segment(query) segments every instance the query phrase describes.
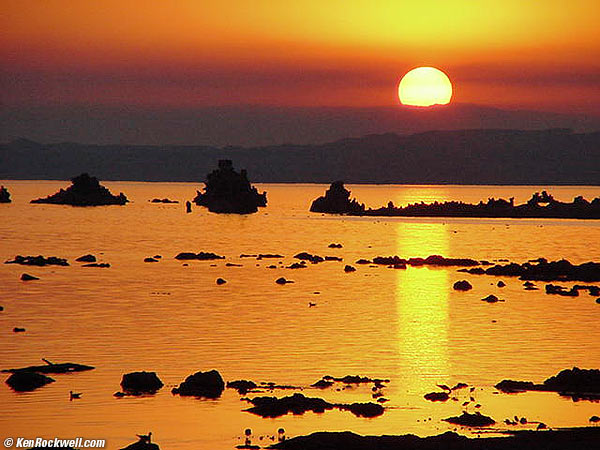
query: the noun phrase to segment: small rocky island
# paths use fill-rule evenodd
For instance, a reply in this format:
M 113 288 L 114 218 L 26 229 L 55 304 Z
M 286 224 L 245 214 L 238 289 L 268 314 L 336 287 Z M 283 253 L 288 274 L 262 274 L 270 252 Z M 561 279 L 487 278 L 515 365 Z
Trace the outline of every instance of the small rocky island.
M 365 205 L 359 203 L 354 199 L 350 199 L 351 192 L 349 190 L 345 189 L 343 181 L 334 181 L 324 195 L 318 198 L 313 201 L 309 211 L 314 212 L 337 214 L 344 214 L 361 215 L 365 214 Z
M 310 211 L 334 214 L 343 214 L 361 216 L 393 216 L 416 217 L 465 217 L 488 218 L 557 218 L 580 219 L 600 219 L 600 197 L 589 201 L 581 196 L 575 197 L 571 203 L 558 201 L 545 191 L 534 193 L 526 203 L 519 205 L 515 205 L 513 197 L 507 200 L 490 198 L 486 202 L 481 201 L 477 204 L 472 204 L 456 201 L 410 204 L 404 207 L 396 206 L 390 201 L 387 206 L 376 209 L 366 208 L 355 200 L 349 201 L 350 192 L 345 189 L 342 182 L 336 180 L 326 192 L 325 196 L 317 198 L 311 206 Z
M 266 192 L 259 193 L 256 188 L 252 186 L 248 180 L 246 170 L 242 169 L 239 173 L 235 171 L 231 160 L 219 160 L 217 169 L 207 175 L 207 179 L 205 183 L 204 193 L 197 191 L 197 194 L 193 201 L 196 205 L 207 207 L 209 211 L 216 213 L 225 213 L 248 214 L 257 212 L 259 207 L 265 207 L 267 203 Z
M 10 195 L 9 191 L 3 186 L 0 186 L 0 203 L 9 203 L 11 202 Z
M 31 203 L 44 204 L 54 204 L 78 206 L 124 205 L 129 201 L 124 194 L 114 195 L 105 187 L 100 184 L 98 179 L 87 174 L 88 173 L 84 173 L 70 180 L 73 184 L 66 189 L 62 189 L 58 192 L 45 198 L 41 198 L 31 201 Z

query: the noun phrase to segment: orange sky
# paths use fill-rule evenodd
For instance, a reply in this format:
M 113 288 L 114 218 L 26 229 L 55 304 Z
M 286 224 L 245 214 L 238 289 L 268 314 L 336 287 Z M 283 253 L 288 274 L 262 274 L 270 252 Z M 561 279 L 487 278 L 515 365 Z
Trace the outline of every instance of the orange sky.
M 598 0 L 407 1 L 308 0 L 292 2 L 273 0 L 233 1 L 167 0 L 3 0 L 0 8 L 2 101 L 5 105 L 66 104 L 93 104 L 170 106 L 257 104 L 264 105 L 372 106 L 397 104 L 396 85 L 403 72 L 422 64 L 442 68 L 454 83 L 454 101 L 504 107 L 600 114 L 600 4 Z

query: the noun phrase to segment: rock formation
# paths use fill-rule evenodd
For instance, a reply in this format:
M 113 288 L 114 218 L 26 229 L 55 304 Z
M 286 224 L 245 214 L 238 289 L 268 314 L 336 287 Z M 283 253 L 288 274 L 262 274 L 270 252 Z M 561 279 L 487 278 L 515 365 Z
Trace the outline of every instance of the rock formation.
M 355 200 L 349 201 L 350 192 L 343 188 L 343 183 L 338 181 L 332 184 L 324 197 L 316 198 L 309 211 L 316 212 L 365 216 L 441 217 L 483 217 L 506 218 L 565 218 L 588 219 L 600 219 L 600 197 L 589 201 L 581 196 L 575 197 L 571 203 L 557 201 L 545 191 L 534 193 L 526 203 L 519 205 L 515 205 L 513 197 L 507 200 L 490 198 L 485 202 L 481 201 L 477 204 L 472 204 L 456 201 L 410 204 L 404 207 L 396 206 L 390 201 L 387 206 L 376 209 L 367 209 Z
M 345 188 L 342 181 L 334 181 L 324 195 L 314 200 L 310 208 L 310 212 L 315 212 L 337 214 L 350 214 L 361 215 L 365 212 L 365 208 L 364 204 L 360 204 L 354 199 L 350 200 L 350 196 L 351 192 Z
M 265 207 L 267 203 L 266 192 L 259 193 L 256 188 L 252 186 L 248 180 L 246 171 L 243 168 L 239 173 L 234 170 L 231 160 L 219 160 L 218 167 L 219 168 L 208 174 L 205 183 L 204 194 L 197 190 L 197 194 L 193 201 L 196 205 L 207 207 L 211 212 L 218 213 L 229 213 L 246 214 L 258 212 L 258 207 Z
M 72 179 L 72 185 L 66 189 L 62 189 L 58 192 L 45 198 L 41 198 L 31 201 L 31 203 L 56 204 L 78 206 L 123 205 L 128 202 L 126 197 L 122 192 L 118 195 L 114 195 L 105 187 L 101 185 L 96 177 L 91 177 L 86 172 Z
M 4 186 L 0 186 L 0 203 L 11 203 L 10 194 L 8 191 Z

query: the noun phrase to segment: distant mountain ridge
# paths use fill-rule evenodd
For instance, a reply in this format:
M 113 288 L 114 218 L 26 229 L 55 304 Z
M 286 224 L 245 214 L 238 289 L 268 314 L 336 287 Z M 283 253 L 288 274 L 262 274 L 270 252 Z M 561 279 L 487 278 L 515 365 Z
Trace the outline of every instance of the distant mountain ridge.
M 361 138 L 349 138 L 318 145 L 286 145 L 250 147 L 91 145 L 72 143 L 42 144 L 26 139 L 20 139 L 0 146 L 0 179 L 68 179 L 85 171 L 103 180 L 158 181 L 183 181 L 200 182 L 215 167 L 218 159 L 232 159 L 237 168 L 246 168 L 252 182 L 303 182 L 326 183 L 340 179 L 348 183 L 447 184 L 555 184 L 600 185 L 600 132 L 575 133 L 567 129 L 529 130 L 473 129 L 452 131 L 432 131 L 408 135 L 400 135 L 392 133 L 368 135 Z

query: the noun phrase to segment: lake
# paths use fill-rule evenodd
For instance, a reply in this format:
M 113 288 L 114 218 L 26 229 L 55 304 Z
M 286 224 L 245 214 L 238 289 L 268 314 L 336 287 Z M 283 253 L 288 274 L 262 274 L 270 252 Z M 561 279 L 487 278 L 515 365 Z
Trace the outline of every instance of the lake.
M 523 262 L 543 256 L 551 260 L 565 258 L 574 263 L 600 260 L 600 221 L 516 219 L 441 219 L 326 216 L 307 212 L 312 200 L 324 192 L 327 185 L 259 184 L 268 194 L 268 207 L 248 216 L 213 214 L 196 206 L 191 214 L 184 213 L 184 201 L 193 197 L 200 183 L 103 182 L 113 193 L 124 192 L 131 201 L 128 205 L 90 208 L 29 204 L 29 200 L 50 194 L 69 184 L 61 181 L 5 181 L 14 203 L 0 206 L 0 260 L 5 261 L 19 254 L 67 257 L 70 267 L 0 265 L 0 368 L 41 364 L 41 357 L 56 362 L 75 362 L 96 366 L 94 371 L 51 376 L 58 381 L 30 393 L 15 393 L 4 384 L 0 388 L 0 428 L 4 436 L 105 438 L 111 450 L 135 441 L 135 434 L 151 432 L 162 449 L 230 449 L 239 444 L 245 428 L 253 429 L 253 444 L 266 445 L 281 426 L 289 437 L 319 431 L 349 430 L 362 434 L 437 434 L 456 427 L 440 420 L 462 412 L 463 393 L 458 400 L 432 404 L 422 396 L 438 389 L 435 384 L 464 382 L 476 387 L 468 412 L 481 403 L 480 411 L 499 421 L 517 415 L 555 427 L 586 425 L 589 417 L 600 412 L 599 403 L 572 400 L 553 393 L 500 394 L 492 387 L 504 378 L 540 382 L 567 367 L 600 368 L 600 305 L 584 291 L 576 298 L 546 295 L 541 282 L 539 291 L 525 291 L 517 278 L 459 274 L 455 268 L 408 267 L 405 271 L 354 264 L 357 259 L 378 256 L 424 257 L 429 255 Z M 323 376 L 360 375 L 391 379 L 383 393 L 389 400 L 384 415 L 372 419 L 358 418 L 346 410 L 266 419 L 242 411 L 250 406 L 231 388 L 216 400 L 182 398 L 169 392 L 190 374 L 217 368 L 225 380 L 247 379 L 302 386 L 304 395 L 343 403 L 372 401 L 370 386 L 321 390 L 307 388 Z M 398 206 L 417 201 L 458 200 L 473 202 L 499 196 L 521 203 L 544 188 L 560 200 L 600 197 L 600 187 L 349 185 L 353 195 L 369 206 L 379 207 L 391 200 Z M 155 371 L 166 386 L 154 396 L 115 398 L 123 373 L 141 370 Z M 299 270 L 285 269 L 300 251 L 343 258 L 344 262 L 328 261 Z M 227 258 L 219 261 L 177 261 L 173 256 L 184 251 L 212 251 Z M 84 268 L 74 259 L 90 252 L 111 268 Z M 453 282 L 465 278 L 475 287 L 467 293 L 452 290 Z M 280 253 L 284 258 L 256 260 L 240 254 Z M 490 305 L 480 300 L 491 293 L 506 301 Z M 177 199 L 180 204 L 151 204 L 154 197 Z M 23 282 L 18 278 L 25 272 L 41 277 L 40 281 Z M 282 286 L 273 282 L 281 275 L 295 282 Z M 163 255 L 158 263 L 144 263 L 144 257 Z M 69 391 L 82 392 L 81 400 L 69 401 Z M 355 265 L 357 272 L 344 273 L 344 264 Z M 342 249 L 328 249 L 329 243 L 342 243 Z M 25 333 L 12 333 L 14 326 L 27 328 Z M 220 287 L 214 281 L 221 276 L 228 282 Z M 291 391 L 275 391 L 274 396 L 291 395 Z M 495 285 L 501 278 L 508 285 L 501 289 Z

